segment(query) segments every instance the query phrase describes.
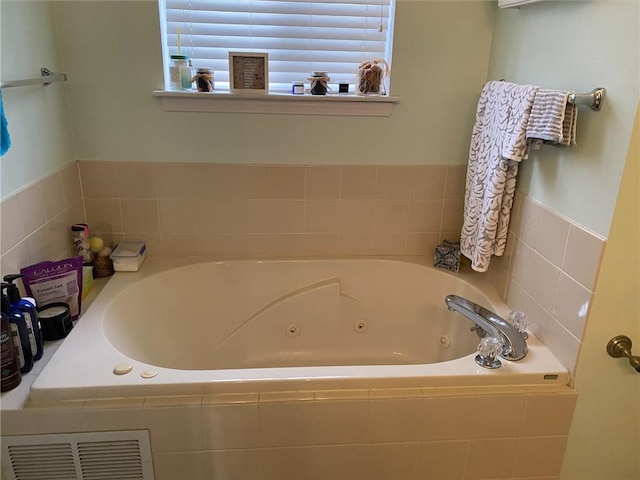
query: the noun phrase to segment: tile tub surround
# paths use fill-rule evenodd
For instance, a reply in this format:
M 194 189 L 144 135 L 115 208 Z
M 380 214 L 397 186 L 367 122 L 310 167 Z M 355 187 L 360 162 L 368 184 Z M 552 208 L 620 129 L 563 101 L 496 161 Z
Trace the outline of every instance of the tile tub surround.
M 1 276 L 11 273 L 19 272 L 20 268 L 46 260 L 54 260 L 72 256 L 72 246 L 70 228 L 71 224 L 85 221 L 80 180 L 77 163 L 73 162 L 57 172 L 30 184 L 0 202 L 0 268 Z
M 31 404 L 22 410 L 2 412 L 2 435 L 144 429 L 150 430 L 156 480 L 191 479 L 279 479 L 419 480 L 433 478 L 442 480 L 558 478 L 577 393 L 566 387 L 438 387 L 422 389 L 356 390 L 141 398 Z M 499 404 L 500 415 L 493 414 Z
M 460 234 L 466 165 L 381 166 L 249 165 L 79 161 L 88 224 L 110 223 L 115 240 L 145 240 L 149 256 L 192 256 L 196 255 L 257 256 L 316 255 L 329 256 L 352 255 L 431 255 L 436 245 L 444 239 L 457 241 Z
M 501 296 L 511 308 L 525 311 L 528 315 L 534 333 L 575 376 L 575 369 L 604 246 L 606 240 L 517 191 L 515 198 L 505 256 L 492 259 L 489 277 Z

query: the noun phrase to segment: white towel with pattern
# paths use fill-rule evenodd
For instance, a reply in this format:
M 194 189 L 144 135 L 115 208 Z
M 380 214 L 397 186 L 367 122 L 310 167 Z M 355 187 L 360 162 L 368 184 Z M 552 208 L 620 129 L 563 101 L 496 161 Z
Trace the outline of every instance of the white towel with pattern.
M 512 208 L 519 162 L 528 156 L 528 144 L 525 133 L 535 94 L 539 87 L 505 82 L 491 81 L 484 85 L 478 104 L 475 123 L 472 132 L 466 181 L 463 225 L 461 235 L 461 252 L 471 260 L 472 268 L 478 272 L 488 271 L 491 255 L 501 256 L 505 249 L 511 209 Z

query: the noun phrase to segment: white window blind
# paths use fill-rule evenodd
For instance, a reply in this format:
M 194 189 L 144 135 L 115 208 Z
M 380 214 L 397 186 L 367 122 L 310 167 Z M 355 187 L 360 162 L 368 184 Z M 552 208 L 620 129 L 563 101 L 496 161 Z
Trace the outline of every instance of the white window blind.
M 228 51 L 269 52 L 269 70 L 270 92 L 290 91 L 292 81 L 306 81 L 312 71 L 326 71 L 331 79 L 330 84 L 340 82 L 355 83 L 355 72 L 360 62 L 384 58 L 390 66 L 393 34 L 393 11 L 395 0 L 279 0 L 159 0 L 166 83 L 168 89 L 167 67 L 170 55 L 177 54 L 188 55 L 192 59 L 194 68 L 209 67 L 214 71 L 216 90 L 229 88 Z

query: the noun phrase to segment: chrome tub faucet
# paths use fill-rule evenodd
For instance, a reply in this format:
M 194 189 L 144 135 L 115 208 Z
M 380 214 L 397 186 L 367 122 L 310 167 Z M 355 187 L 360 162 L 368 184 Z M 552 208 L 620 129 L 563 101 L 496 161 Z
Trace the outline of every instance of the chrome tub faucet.
M 523 359 L 527 354 L 528 350 L 525 337 L 520 331 L 497 314 L 465 298 L 455 295 L 446 295 L 445 302 L 449 310 L 458 312 L 473 322 L 489 336 L 498 338 L 502 343 L 502 352 L 501 357 L 507 360 L 516 361 Z

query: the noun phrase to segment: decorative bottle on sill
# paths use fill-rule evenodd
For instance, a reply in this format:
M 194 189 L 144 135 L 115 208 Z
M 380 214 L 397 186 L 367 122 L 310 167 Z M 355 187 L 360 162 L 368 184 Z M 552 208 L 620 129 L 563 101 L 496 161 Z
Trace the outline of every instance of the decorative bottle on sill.
M 170 55 L 171 61 L 169 70 L 170 72 L 170 87 L 174 90 L 190 90 L 192 85 L 191 83 L 192 73 L 191 61 L 189 57 L 185 55 Z
M 312 76 L 307 79 L 311 82 L 310 90 L 312 95 L 326 95 L 329 88 L 327 84 L 330 80 L 330 77 L 328 76 L 328 72 L 322 71 L 313 71 Z

